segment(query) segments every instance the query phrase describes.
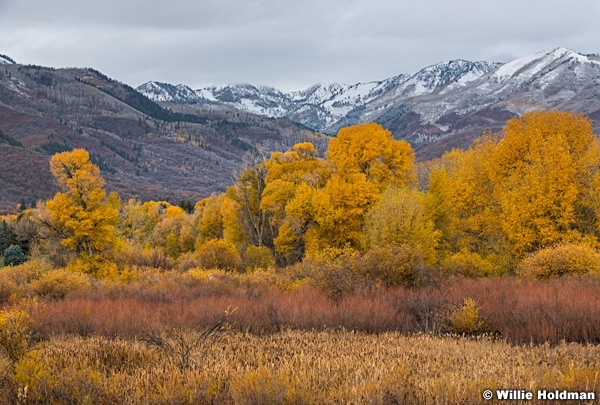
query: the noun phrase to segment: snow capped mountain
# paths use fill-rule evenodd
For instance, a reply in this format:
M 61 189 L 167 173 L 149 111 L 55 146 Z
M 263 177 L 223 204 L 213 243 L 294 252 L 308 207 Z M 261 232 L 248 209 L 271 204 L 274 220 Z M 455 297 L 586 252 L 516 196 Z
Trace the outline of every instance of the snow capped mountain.
M 567 108 L 590 112 L 596 111 L 592 107 L 596 102 L 587 106 L 572 102 L 574 97 L 592 90 L 597 95 L 597 87 L 600 83 L 600 62 L 592 57 L 585 56 L 565 48 L 558 48 L 548 52 L 540 52 L 520 58 L 497 67 L 464 87 L 447 95 L 444 100 L 445 108 L 444 114 L 451 108 L 464 110 L 468 104 L 470 110 L 492 105 L 504 108 L 516 114 L 520 114 L 533 109 Z
M 228 107 L 252 113 L 274 117 L 284 117 L 290 103 L 289 96 L 274 88 L 265 86 L 256 86 L 248 84 L 242 84 L 240 85 L 215 86 L 197 90 L 196 93 L 204 99 L 208 101 L 212 101 L 220 103 Z
M 391 100 L 403 99 L 437 92 L 441 92 L 465 85 L 491 70 L 498 65 L 485 62 L 470 62 L 462 60 L 455 60 L 428 67 L 413 75 L 403 74 L 384 80 L 350 85 L 338 83 L 314 85 L 307 89 L 300 91 L 285 93 L 271 87 L 255 86 L 247 84 L 209 87 L 192 91 L 188 86 L 151 82 L 141 85 L 138 90 L 153 100 L 161 102 L 190 103 L 216 103 L 226 107 L 276 118 L 285 117 L 315 129 L 323 131 L 335 131 L 340 124 L 348 122 L 348 115 L 357 116 L 356 112 L 375 100 L 380 99 L 385 105 Z
M 16 62 L 11 58 L 5 55 L 0 54 L 0 65 L 3 64 L 15 64 Z
M 437 155 L 450 147 L 466 147 L 473 139 L 487 129 L 495 131 L 500 130 L 511 116 L 520 115 L 528 111 L 539 109 L 553 109 L 582 112 L 597 120 L 595 126 L 600 129 L 600 63 L 594 55 L 585 56 L 565 48 L 558 48 L 548 52 L 540 52 L 494 67 L 486 73 L 460 86 L 452 84 L 441 91 L 402 99 L 384 100 L 376 100 L 368 105 L 356 121 L 373 120 L 380 122 L 397 136 L 411 140 L 416 145 L 423 145 L 422 148 L 439 148 L 430 155 Z
M 561 47 L 549 52 L 538 52 L 515 60 L 505 64 L 494 72 L 494 76 L 501 81 L 507 81 L 518 75 L 520 80 L 525 79 L 529 79 L 549 66 L 557 61 L 565 62 L 584 63 L 597 63 L 597 62 L 583 55 L 577 53 L 566 48 Z
M 138 87 L 137 90 L 146 95 L 146 96 L 154 101 L 161 102 L 190 103 L 200 101 L 200 98 L 193 89 L 181 84 L 177 85 L 173 85 L 165 83 L 155 82 L 148 82 Z
M 390 106 L 397 106 L 409 102 L 413 99 L 445 94 L 453 90 L 465 88 L 471 83 L 501 65 L 500 63 L 474 62 L 462 60 L 453 60 L 448 62 L 444 62 L 424 68 L 412 76 L 390 88 L 362 108 L 362 113 L 356 117 L 358 122 L 362 120 L 372 120 L 389 110 Z M 353 123 L 346 120 L 339 124 L 346 125 Z
M 542 51 L 505 63 L 474 62 L 463 60 L 453 60 L 426 67 L 413 75 L 402 74 L 385 80 L 350 85 L 337 83 L 315 85 L 301 91 L 285 93 L 273 88 L 249 85 L 220 86 L 194 90 L 182 85 L 175 86 L 153 82 L 140 86 L 139 90 L 154 100 L 182 103 L 210 104 L 274 117 L 286 117 L 314 129 L 332 134 L 341 127 L 367 121 L 377 121 L 392 131 L 396 137 L 408 139 L 416 146 L 430 143 L 456 141 L 456 146 L 462 146 L 485 129 L 499 130 L 511 116 L 535 109 L 561 109 L 597 114 L 600 128 L 600 55 L 583 55 L 566 48 L 557 48 L 548 52 Z
M 476 62 L 471 62 L 463 60 L 452 60 L 427 67 L 423 69 L 396 88 L 393 94 L 396 96 L 409 97 L 419 96 L 432 93 L 442 93 L 448 90 L 461 87 L 480 77 L 499 65 L 498 63 Z

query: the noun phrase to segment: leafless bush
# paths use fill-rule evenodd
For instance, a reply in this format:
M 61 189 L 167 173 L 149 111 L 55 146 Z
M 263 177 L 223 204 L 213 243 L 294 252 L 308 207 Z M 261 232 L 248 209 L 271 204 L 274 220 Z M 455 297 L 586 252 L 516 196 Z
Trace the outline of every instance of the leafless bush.
M 231 315 L 236 309 L 228 308 L 222 317 L 212 326 L 200 333 L 194 331 L 186 328 L 173 328 L 164 332 L 154 333 L 146 333 L 144 338 L 139 339 L 143 342 L 167 356 L 172 362 L 176 363 L 180 371 L 188 370 L 192 364 L 193 358 L 209 348 L 210 346 L 215 344 L 222 340 L 230 329 L 230 324 L 229 320 Z

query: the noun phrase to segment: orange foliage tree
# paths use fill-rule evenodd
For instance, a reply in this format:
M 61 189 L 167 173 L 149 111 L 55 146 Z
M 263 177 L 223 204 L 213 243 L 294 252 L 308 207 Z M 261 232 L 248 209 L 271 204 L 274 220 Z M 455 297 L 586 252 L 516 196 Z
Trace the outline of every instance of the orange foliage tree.
M 304 188 L 286 212 L 294 218 L 303 218 L 309 226 L 305 234 L 307 255 L 312 255 L 325 248 L 343 248 L 347 246 L 360 250 L 366 246 L 363 228 L 365 216 L 368 210 L 379 198 L 382 192 L 390 185 L 404 186 L 415 182 L 414 163 L 414 152 L 407 142 L 394 140 L 389 131 L 375 123 L 367 123 L 341 129 L 336 137 L 331 140 L 326 153 L 327 157 L 335 169 L 323 188 Z
M 120 202 L 116 193 L 107 194 L 103 187 L 105 183 L 97 166 L 91 163 L 88 152 L 82 149 L 76 149 L 72 151 L 55 154 L 50 161 L 51 171 L 62 191 L 57 193 L 53 199 L 48 201 L 46 205 L 51 217 L 63 235 L 62 244 L 73 251 L 90 255 L 103 252 L 111 248 L 116 240 L 116 226 L 119 220 L 118 213 Z
M 492 162 L 494 169 L 491 173 L 491 178 L 495 185 L 494 193 L 501 210 L 500 218 L 502 229 L 519 255 L 555 245 L 560 242 L 576 241 L 587 235 L 597 237 L 598 210 L 596 192 L 591 185 L 598 180 L 600 163 L 600 144 L 594 135 L 590 121 L 582 115 L 556 111 L 550 112 L 540 112 L 527 113 L 522 117 L 510 120 L 504 130 L 504 136 L 496 148 Z
M 438 168 L 431 172 L 429 187 L 429 199 L 435 210 L 436 225 L 442 232 L 442 245 L 447 255 L 474 253 L 498 266 L 513 267 L 517 260 L 532 252 L 562 243 L 587 243 L 598 244 L 600 209 L 600 144 L 594 135 L 590 121 L 582 115 L 555 111 L 548 112 L 538 111 L 511 119 L 504 128 L 503 137 L 483 137 L 467 151 L 454 150 L 444 155 Z

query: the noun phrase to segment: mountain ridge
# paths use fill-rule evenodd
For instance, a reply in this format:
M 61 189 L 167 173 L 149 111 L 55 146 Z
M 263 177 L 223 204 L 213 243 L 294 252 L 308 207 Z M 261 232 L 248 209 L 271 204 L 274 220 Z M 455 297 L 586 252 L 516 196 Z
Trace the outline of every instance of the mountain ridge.
M 231 108 L 277 118 L 284 116 L 317 130 L 325 130 L 358 106 L 367 103 L 384 94 L 401 89 L 403 93 L 414 96 L 429 93 L 457 83 L 467 83 L 499 64 L 484 62 L 472 62 L 458 59 L 429 66 L 413 75 L 400 74 L 387 79 L 362 83 L 348 84 L 343 83 L 315 84 L 303 90 L 284 92 L 272 87 L 249 84 L 210 86 L 195 90 L 184 84 L 173 85 L 159 82 L 147 82 L 136 89 L 154 101 L 170 103 L 216 103 Z M 318 116 L 317 120 L 302 119 L 309 113 Z M 454 77 L 449 78 L 444 76 L 454 73 Z
M 333 136 L 341 127 L 367 121 L 378 122 L 388 129 L 399 139 L 405 139 L 412 143 L 421 158 L 437 157 L 448 147 L 465 147 L 479 134 L 485 130 L 499 131 L 508 118 L 535 109 L 558 109 L 581 112 L 591 115 L 596 128 L 600 128 L 600 55 L 583 55 L 562 46 L 549 51 L 540 51 L 505 63 L 480 61 L 476 62 L 456 59 L 428 66 L 413 74 L 401 74 L 384 80 L 350 85 L 337 83 L 314 85 L 304 90 L 286 93 L 267 86 L 240 85 L 214 86 L 196 90 L 185 86 L 186 93 L 193 96 L 183 102 L 240 111 L 249 111 L 262 115 L 284 117 Z M 164 96 L 161 102 L 167 105 L 181 104 L 183 97 L 177 101 Z M 161 85 L 154 83 L 156 94 L 162 94 Z M 147 83 L 137 88 L 141 92 L 153 97 L 145 91 Z

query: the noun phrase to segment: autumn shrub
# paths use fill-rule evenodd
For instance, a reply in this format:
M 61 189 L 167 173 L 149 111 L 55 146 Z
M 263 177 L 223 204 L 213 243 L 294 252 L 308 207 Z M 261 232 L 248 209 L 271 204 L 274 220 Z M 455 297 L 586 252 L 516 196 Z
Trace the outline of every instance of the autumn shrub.
M 213 294 L 232 293 L 240 284 L 240 275 L 225 270 L 215 269 L 193 268 L 186 273 L 191 282 L 191 286 L 195 288 L 201 287 L 202 291 L 206 294 Z
M 23 403 L 25 402 L 22 397 L 23 393 L 23 388 L 19 389 L 17 384 L 12 377 L 13 373 L 13 364 L 6 356 L 0 356 L 0 403 L 4 404 Z
M 16 297 L 17 285 L 14 280 L 9 277 L 5 277 L 3 273 L 0 273 L 0 304 L 8 301 L 12 297 Z
M 158 268 L 160 269 L 169 270 L 174 267 L 174 262 L 161 248 L 144 248 L 127 244 L 119 253 L 116 258 L 116 263 L 120 268 L 124 268 L 133 266 Z
M 239 268 L 241 261 L 240 257 L 234 245 L 229 242 L 222 239 L 214 239 L 206 242 L 199 247 L 197 251 L 198 259 L 201 266 L 205 268 L 215 268 L 229 270 L 235 270 Z
M 516 272 L 518 276 L 529 278 L 547 279 L 553 277 L 571 274 L 586 274 L 584 273 L 600 274 L 600 253 L 595 249 L 587 245 L 567 244 L 562 244 L 555 247 L 543 249 L 523 259 L 518 265 Z
M 36 322 L 30 313 L 16 305 L 15 307 L 6 309 L 0 311 L 0 346 L 11 361 L 18 361 L 28 350 L 33 342 Z
M 230 318 L 235 309 L 228 308 L 224 313 L 222 317 L 202 331 L 198 332 L 189 328 L 175 327 L 163 332 L 146 332 L 140 340 L 153 349 L 165 356 L 178 367 L 181 372 L 190 369 L 196 365 L 198 360 L 202 361 L 202 358 L 213 345 L 222 344 L 230 331 Z
M 200 263 L 198 258 L 195 252 L 187 252 L 180 255 L 177 259 L 175 265 L 178 270 L 182 272 L 185 272 L 191 269 L 195 268 L 200 267 Z
M 352 248 L 328 248 L 313 253 L 309 259 L 305 259 L 303 265 L 298 267 L 303 269 L 315 285 L 324 290 L 330 298 L 339 299 L 345 294 L 353 291 L 356 287 L 358 283 L 358 277 L 356 273 L 352 268 L 352 262 L 357 257 L 358 253 Z
M 249 270 L 256 269 L 265 269 L 269 267 L 274 265 L 275 263 L 271 250 L 265 246 L 259 246 L 249 245 L 244 253 L 244 257 L 243 264 L 244 268 Z
M 246 288 L 263 289 L 267 289 L 276 288 L 282 283 L 284 278 L 271 269 L 257 269 L 251 272 L 248 272 L 241 277 L 241 282 Z
M 82 273 L 78 273 L 64 269 L 56 269 L 46 273 L 39 279 L 33 283 L 33 290 L 35 294 L 41 297 L 48 297 L 56 299 L 64 298 L 68 294 L 74 292 L 85 292 L 90 290 L 91 284 L 89 276 Z
M 478 305 L 480 317 L 486 321 L 485 330 L 514 343 L 533 343 L 540 344 L 545 342 L 556 343 L 563 341 L 573 342 L 600 343 L 600 278 L 590 275 L 581 276 L 565 276 L 548 280 L 520 279 L 508 276 L 476 279 L 468 278 L 455 280 L 442 286 L 445 301 L 451 306 L 460 307 L 466 297 L 472 297 Z
M 483 329 L 484 323 L 479 314 L 479 309 L 475 301 L 471 297 L 465 298 L 462 306 L 455 309 L 451 314 L 449 318 L 449 321 L 452 331 L 461 334 L 474 334 L 479 332 Z
M 353 269 L 361 276 L 369 280 L 374 280 L 382 282 L 386 286 L 412 286 L 417 285 L 427 269 L 422 253 L 420 249 L 403 244 L 399 245 L 391 245 L 384 247 L 375 247 L 353 261 Z
M 149 268 L 136 269 L 137 276 L 131 281 L 89 279 L 93 287 L 83 295 L 74 290 L 60 300 L 46 300 L 44 311 L 31 312 L 35 319 L 43 325 L 44 335 L 66 334 L 116 336 L 138 336 L 146 331 L 172 326 L 207 327 L 229 307 L 238 308 L 233 317 L 235 329 L 257 333 L 270 333 L 288 327 L 304 330 L 335 328 L 370 332 L 399 331 L 406 333 L 423 332 L 436 334 L 454 330 L 450 325 L 449 316 L 454 308 L 462 308 L 465 297 L 471 297 L 477 304 L 480 318 L 485 320 L 485 330 L 515 343 L 556 343 L 562 341 L 600 343 L 600 278 L 590 275 L 556 278 L 548 280 L 522 279 L 510 276 L 501 277 L 434 279 L 429 284 L 410 287 L 385 287 L 382 282 L 369 283 L 356 274 L 348 261 L 323 263 L 336 271 L 326 277 L 317 275 L 324 267 L 315 267 L 308 259 L 288 269 L 271 269 L 243 274 L 224 270 L 196 268 L 183 273 Z M 30 283 L 14 278 L 7 278 L 11 283 L 6 299 L 12 303 L 16 298 L 35 294 L 35 288 L 41 284 L 34 278 Z M 0 271 L 0 281 L 4 273 L 27 264 Z
M 91 275 L 93 277 L 99 279 L 113 279 L 117 277 L 118 271 L 117 265 L 114 262 L 107 260 L 99 255 L 95 255 L 91 256 L 86 254 L 83 254 L 73 262 L 68 264 L 66 268 L 69 271 Z
M 398 311 L 407 313 L 411 317 L 410 327 L 404 327 L 404 330 L 411 331 L 416 331 L 434 335 L 440 334 L 447 329 L 448 317 L 448 310 L 450 303 L 447 293 L 447 285 L 443 282 L 431 282 L 427 285 L 405 291 L 400 295 L 399 300 Z
M 471 252 L 463 250 L 443 260 L 441 264 L 442 270 L 446 275 L 458 275 L 468 277 L 481 277 L 501 274 L 503 271 L 502 267 L 483 257 L 479 254 L 475 252 Z
M 37 259 L 33 259 L 19 265 L 6 267 L 0 270 L 0 302 L 4 302 L 11 298 L 22 298 L 32 296 L 31 286 L 33 282 L 41 277 L 47 272 L 51 270 L 51 265 L 45 261 Z

